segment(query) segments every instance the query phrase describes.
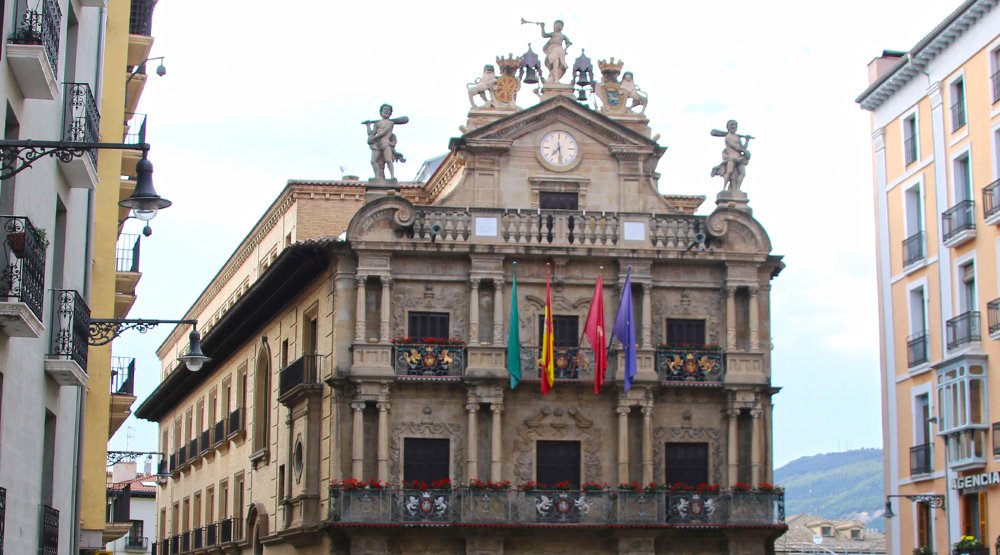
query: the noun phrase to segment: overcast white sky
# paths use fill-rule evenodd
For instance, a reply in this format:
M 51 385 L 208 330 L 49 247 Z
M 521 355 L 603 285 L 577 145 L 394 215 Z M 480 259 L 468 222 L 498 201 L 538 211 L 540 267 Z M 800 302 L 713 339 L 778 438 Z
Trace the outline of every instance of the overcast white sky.
M 331 179 L 346 174 L 372 176 L 362 120 L 376 117 L 379 104 L 389 102 L 411 122 L 395 131 L 409 162 L 396 170 L 401 178 L 413 177 L 421 161 L 444 152 L 468 113 L 466 88 L 497 55 L 524 52 L 529 42 L 539 54 L 543 43 L 537 26 L 519 24 L 521 18 L 549 23 L 560 17 L 572 42 L 567 58 L 574 60 L 583 48 L 591 59 L 620 58 L 650 99 L 647 115 L 667 152 L 659 163 L 661 193 L 706 194 L 702 214 L 711 210 L 722 180 L 708 178 L 722 145 L 707 132 L 735 117 L 742 132 L 756 136 L 744 185 L 756 217 L 769 231 L 775 254 L 784 255 L 787 268 L 772 284 L 773 384 L 784 389 L 775 397 L 774 448 L 776 467 L 802 456 L 851 448 L 882 446 L 869 119 L 853 100 L 867 85 L 866 63 L 884 49 L 908 50 L 959 4 L 932 0 L 630 3 L 580 1 L 557 4 L 515 0 L 502 3 L 262 1 L 216 0 L 198 3 L 164 0 L 155 7 L 153 56 L 166 56 L 167 76 L 150 76 L 138 111 L 148 113 L 148 136 L 158 192 L 175 203 L 152 222 L 154 234 L 142 244 L 140 295 L 130 317 L 179 319 L 289 179 Z M 155 387 L 159 368 L 154 351 L 170 329 L 162 327 L 144 336 L 131 332 L 115 343 L 115 355 L 138 358 L 137 403 Z M 155 425 L 130 418 L 111 442 L 110 449 L 157 450 Z M 534 103 L 526 86 L 518 99 L 524 108 Z

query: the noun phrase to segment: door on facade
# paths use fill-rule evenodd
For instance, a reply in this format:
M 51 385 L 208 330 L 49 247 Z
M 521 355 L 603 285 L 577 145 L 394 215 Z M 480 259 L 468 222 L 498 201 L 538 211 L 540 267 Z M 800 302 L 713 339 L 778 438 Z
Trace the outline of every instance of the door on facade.
M 438 480 L 449 478 L 449 440 L 437 438 L 404 438 L 404 451 L 403 456 L 404 462 L 403 481 L 408 482 L 421 481 L 429 485 Z
M 562 482 L 569 482 L 571 490 L 580 487 L 580 441 L 538 440 L 536 444 L 536 479 L 539 483 L 549 486 Z
M 665 446 L 665 482 L 669 484 L 681 482 L 694 486 L 708 482 L 708 443 L 679 443 L 667 442 Z

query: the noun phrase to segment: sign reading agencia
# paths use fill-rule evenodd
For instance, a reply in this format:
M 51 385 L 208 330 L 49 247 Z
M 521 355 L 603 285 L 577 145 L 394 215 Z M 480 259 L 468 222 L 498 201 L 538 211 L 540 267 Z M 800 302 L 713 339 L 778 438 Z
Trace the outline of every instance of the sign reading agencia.
M 972 475 L 954 479 L 952 485 L 952 490 L 960 490 L 977 487 L 983 487 L 993 485 L 1000 484 L 1000 472 L 986 472 L 980 474 Z

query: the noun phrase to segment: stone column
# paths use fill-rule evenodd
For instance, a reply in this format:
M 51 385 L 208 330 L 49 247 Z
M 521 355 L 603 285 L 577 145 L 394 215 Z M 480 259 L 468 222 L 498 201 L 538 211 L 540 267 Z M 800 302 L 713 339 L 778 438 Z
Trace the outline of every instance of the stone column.
M 759 287 L 751 287 L 749 291 L 749 321 L 750 343 L 750 349 L 755 350 L 759 348 Z
M 363 411 L 365 406 L 365 402 L 352 402 L 351 407 L 353 411 L 352 450 L 351 478 L 363 479 L 363 455 L 364 451 L 363 422 Z
M 475 478 L 479 478 L 478 467 L 478 422 L 477 418 L 479 407 L 478 403 L 470 403 L 466 405 L 467 415 L 467 432 L 466 465 L 465 477 L 466 481 Z
M 736 345 L 736 317 L 735 296 L 736 288 L 733 286 L 725 286 L 726 300 L 727 340 L 726 349 L 735 349 Z
M 643 417 L 642 442 L 642 480 L 645 485 L 653 480 L 653 448 L 652 417 L 653 407 L 642 407 L 641 412 Z
M 739 467 L 738 454 L 738 418 L 740 413 L 739 409 L 731 408 L 726 411 L 728 419 L 728 484 L 731 488 L 738 480 L 738 471 Z
M 388 426 L 388 412 L 391 405 L 387 402 L 378 402 L 376 406 L 378 410 L 378 426 L 377 449 L 377 470 L 378 480 L 383 481 L 388 481 L 388 453 L 389 449 Z
M 502 437 L 501 416 L 503 409 L 503 405 L 498 403 L 493 403 L 490 407 L 492 414 L 491 447 L 491 480 L 496 481 L 502 480 Z
M 619 417 L 618 436 L 618 479 L 619 483 L 624 483 L 629 481 L 628 424 L 628 415 L 630 411 L 630 407 L 626 406 L 620 406 L 615 409 Z
M 652 283 L 642 283 L 643 294 L 642 305 L 642 328 L 640 344 L 642 348 L 652 348 L 652 343 L 651 335 L 652 327 L 652 304 L 651 299 Z
M 479 345 L 479 294 L 480 280 L 477 278 L 473 278 L 470 283 L 469 319 L 469 332 L 467 340 L 469 345 Z
M 356 277 L 356 303 L 355 326 L 355 342 L 363 342 L 367 339 L 365 338 L 366 328 L 366 291 L 365 287 L 366 277 L 360 275 Z
M 752 483 L 755 487 L 761 480 L 761 447 L 760 430 L 761 418 L 763 411 L 759 407 L 751 410 L 751 415 L 753 419 L 751 433 L 751 471 Z
M 380 326 L 379 340 L 384 343 L 390 341 L 391 296 L 391 287 L 392 279 L 384 275 L 381 279 L 381 303 Z
M 504 342 L 504 328 L 503 330 L 504 314 L 503 310 L 504 304 L 504 283 L 502 279 L 494 280 L 494 308 L 493 345 L 502 345 Z

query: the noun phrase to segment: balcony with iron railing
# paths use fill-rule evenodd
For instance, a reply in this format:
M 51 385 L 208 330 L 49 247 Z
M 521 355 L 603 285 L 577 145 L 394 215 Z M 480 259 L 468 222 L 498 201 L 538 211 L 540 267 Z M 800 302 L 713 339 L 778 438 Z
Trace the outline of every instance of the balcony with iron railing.
M 206 547 L 214 547 L 218 542 L 218 523 L 210 523 L 205 527 L 206 533 Z
M 189 461 L 193 463 L 200 460 L 199 440 L 197 432 L 194 437 L 188 442 L 188 447 L 187 454 L 188 452 Z
M 573 527 L 602 526 L 681 528 L 691 526 L 740 527 L 784 526 L 784 498 L 781 492 L 608 491 L 552 490 L 490 490 L 463 488 L 452 490 L 414 490 L 391 488 L 372 490 L 343 490 L 334 488 L 330 490 L 328 518 L 332 525 L 403 526 L 489 526 L 493 525 L 524 526 L 544 525 Z
M 910 448 L 910 476 L 929 474 L 933 471 L 932 443 L 924 443 L 926 444 L 917 445 Z
M 86 83 L 64 83 L 64 123 L 63 140 L 67 142 L 98 142 L 100 138 L 100 113 L 90 85 Z M 84 156 L 74 157 L 60 161 L 60 167 L 70 187 L 93 189 L 97 183 L 96 169 L 98 149 L 89 149 Z
M 993 97 L 992 98 L 993 103 L 1000 102 L 1000 69 L 992 74 L 991 78 L 992 88 Z
M 135 71 L 136 67 L 142 65 L 150 56 L 153 43 L 152 30 L 152 18 L 156 0 L 132 0 L 130 4 L 130 12 L 128 45 L 126 63 L 130 72 Z
M 58 96 L 58 58 L 60 47 L 60 39 L 62 15 L 58 0 L 16 0 L 14 16 L 14 29 L 8 40 L 8 44 L 5 53 L 11 70 L 23 95 L 27 98 L 51 100 Z
M 952 132 L 955 132 L 967 124 L 966 115 L 966 111 L 963 97 L 953 102 L 950 108 L 952 127 Z
M 593 349 L 577 347 L 553 347 L 554 361 L 553 365 L 555 380 L 559 382 L 573 382 L 577 381 L 592 383 L 594 378 L 595 358 Z M 526 381 L 539 381 L 541 377 L 541 368 L 542 350 L 540 346 L 534 345 L 523 345 L 521 349 L 521 357 L 522 379 Z
M 670 346 L 664 345 L 656 348 L 656 368 L 663 384 L 681 384 L 685 382 L 714 383 L 721 383 L 725 378 L 724 365 L 724 355 L 721 349 L 702 346 Z
M 974 201 L 970 200 L 963 200 L 942 213 L 942 239 L 946 247 L 953 247 L 963 243 L 971 239 L 975 236 L 975 224 Z
M 925 260 L 925 243 L 923 230 L 918 232 L 903 240 L 902 244 L 903 256 L 903 265 L 905 269 Z
M 291 403 L 299 394 L 311 391 L 318 392 L 322 390 L 322 385 L 320 381 L 322 377 L 322 363 L 324 358 L 320 355 L 312 354 L 303 356 L 293 361 L 279 372 L 279 400 L 284 403 Z
M 196 528 L 191 532 L 192 538 L 193 549 L 197 550 L 203 548 L 204 546 L 203 528 Z
M 211 429 L 206 429 L 201 432 L 199 438 L 199 454 L 204 455 L 209 452 L 212 446 L 211 437 Z
M 181 533 L 180 537 L 181 541 L 180 540 L 181 548 L 182 552 L 186 553 L 191 551 L 191 543 L 192 536 L 190 532 L 186 531 Z
M 15 216 L 0 216 L 0 233 L 3 233 L 3 252 L 5 262 L 0 273 L 0 326 L 8 337 L 40 337 L 43 331 L 42 316 L 47 243 L 43 230 L 36 229 L 28 218 Z
M 223 544 L 232 542 L 237 538 L 234 534 L 234 519 L 230 518 L 226 518 L 219 521 L 218 525 L 219 529 L 219 543 Z
M 44 362 L 45 372 L 60 385 L 85 386 L 87 382 L 87 360 L 89 345 L 90 308 L 76 290 L 58 290 L 53 290 L 53 300 L 50 344 L 49 353 Z
M 122 159 L 121 176 L 123 176 L 120 198 L 128 198 L 134 190 L 137 165 L 142 156 L 142 150 L 121 150 Z M 144 113 L 125 113 L 125 131 L 123 135 L 123 144 L 138 145 L 146 142 L 146 128 L 147 118 Z
M 40 532 L 38 553 L 41 555 L 58 555 L 59 551 L 59 511 L 52 507 L 45 505 L 40 505 Z
M 916 136 L 911 136 L 904 140 L 905 163 L 907 166 L 917 161 L 918 155 L 918 145 Z
M 987 225 L 993 225 L 1000 224 L 1000 179 L 997 179 L 982 189 L 983 203 L 984 220 Z
M 907 367 L 911 369 L 928 361 L 928 339 L 926 331 L 919 331 L 907 337 Z
M 423 341 L 418 341 L 407 338 L 394 342 L 392 349 L 393 366 L 396 377 L 405 378 L 460 378 L 465 373 L 467 351 L 464 342 L 445 340 L 435 341 L 431 340 Z
M 977 311 L 968 311 L 946 321 L 947 345 L 948 349 L 954 349 L 972 342 L 980 342 L 980 313 Z
M 148 537 L 140 537 L 126 536 L 125 551 L 146 551 L 150 546 Z
M 215 421 L 213 432 L 213 446 L 217 446 L 221 444 L 226 438 L 226 417 L 224 417 L 216 422 Z
M 1000 335 L 1000 298 L 990 301 L 987 305 L 988 327 L 989 334 L 992 336 Z
M 243 407 L 238 407 L 228 414 L 228 424 L 227 429 L 228 437 L 232 438 L 237 435 L 244 432 L 244 411 Z
M 181 553 L 181 546 L 180 535 L 172 535 L 169 541 L 170 547 L 170 551 L 171 555 Z
M 131 413 L 131 406 L 136 398 L 134 394 L 135 370 L 135 359 L 128 357 L 112 357 L 111 363 L 110 390 L 111 395 L 109 416 L 110 422 L 110 430 L 112 434 L 120 427 Z

